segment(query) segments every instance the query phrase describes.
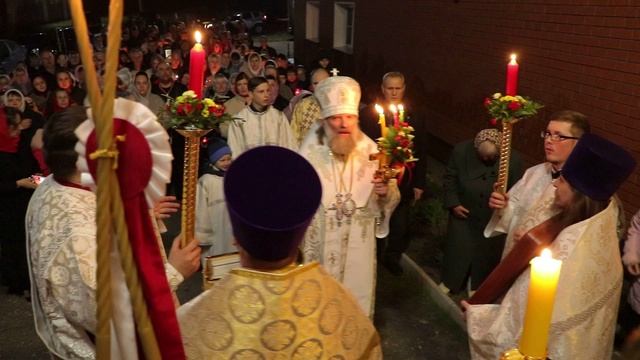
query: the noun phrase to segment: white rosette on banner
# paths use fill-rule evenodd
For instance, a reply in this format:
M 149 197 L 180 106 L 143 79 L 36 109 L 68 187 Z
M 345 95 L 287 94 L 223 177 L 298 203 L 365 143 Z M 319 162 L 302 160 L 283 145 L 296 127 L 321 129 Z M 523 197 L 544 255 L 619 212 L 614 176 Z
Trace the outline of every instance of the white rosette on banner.
M 148 203 L 151 208 L 158 198 L 165 195 L 166 189 L 166 184 L 170 182 L 171 174 L 171 162 L 173 158 L 167 132 L 158 121 L 156 116 L 145 106 L 139 103 L 121 98 L 116 98 L 113 118 L 125 120 L 137 127 L 143 134 L 149 144 L 151 151 L 153 166 L 151 178 L 145 190 L 145 195 Z M 86 144 L 89 136 L 95 129 L 91 109 L 87 110 L 88 119 L 77 128 L 75 132 L 79 140 L 75 149 L 79 155 L 77 165 L 82 174 L 83 185 L 95 188 L 95 182 L 90 174 L 86 156 Z
M 150 209 L 160 197 L 165 195 L 166 184 L 170 182 L 172 154 L 167 133 L 158 121 L 156 116 L 145 106 L 139 103 L 117 97 L 114 104 L 114 119 L 120 119 L 129 122 L 137 128 L 148 142 L 153 166 L 150 179 L 145 189 L 145 198 Z M 119 253 L 114 240 L 111 252 L 111 274 L 113 310 L 112 325 L 111 331 L 112 335 L 111 350 L 112 358 L 133 359 L 138 359 L 138 345 L 136 341 L 136 332 L 130 293 L 126 283 Z M 75 133 L 79 139 L 75 149 L 78 154 L 77 166 L 80 172 L 83 184 L 95 191 L 96 187 L 95 181 L 90 173 L 86 151 L 87 143 L 95 128 L 91 109 L 87 109 L 87 115 L 88 119 L 76 129 Z

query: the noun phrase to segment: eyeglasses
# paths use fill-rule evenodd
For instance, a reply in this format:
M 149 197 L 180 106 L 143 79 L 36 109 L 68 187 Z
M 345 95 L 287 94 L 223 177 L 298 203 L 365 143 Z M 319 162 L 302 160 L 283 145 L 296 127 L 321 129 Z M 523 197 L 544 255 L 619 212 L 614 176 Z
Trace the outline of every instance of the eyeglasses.
M 557 134 L 552 134 L 548 131 L 543 131 L 539 134 L 542 139 L 546 139 L 548 138 L 553 142 L 560 142 L 568 139 L 579 140 L 579 137 L 568 136 Z

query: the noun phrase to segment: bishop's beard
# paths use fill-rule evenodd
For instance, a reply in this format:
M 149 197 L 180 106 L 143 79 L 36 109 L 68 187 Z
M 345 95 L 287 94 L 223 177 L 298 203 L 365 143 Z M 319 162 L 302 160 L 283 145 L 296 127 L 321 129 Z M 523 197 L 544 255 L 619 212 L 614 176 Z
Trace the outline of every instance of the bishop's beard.
M 335 154 L 345 156 L 349 155 L 355 148 L 358 142 L 362 136 L 360 129 L 356 127 L 356 129 L 348 136 L 340 134 L 337 134 L 327 126 L 325 124 L 324 129 L 328 139 L 328 145 L 331 151 Z

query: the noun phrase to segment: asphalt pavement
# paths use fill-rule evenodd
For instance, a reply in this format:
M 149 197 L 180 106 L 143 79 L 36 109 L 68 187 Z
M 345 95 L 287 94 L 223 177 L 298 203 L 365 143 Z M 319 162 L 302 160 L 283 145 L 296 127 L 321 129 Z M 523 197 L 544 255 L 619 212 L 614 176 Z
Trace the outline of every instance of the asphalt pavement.
M 421 288 L 418 274 L 407 273 L 399 278 L 380 268 L 377 285 L 375 323 L 381 335 L 385 359 L 426 359 L 435 360 L 468 359 L 466 334 Z M 0 359 L 49 359 L 47 351 L 35 332 L 31 304 L 22 297 L 6 294 L 6 288 L 0 288 L 0 313 L 5 314 L 0 320 Z M 201 278 L 198 274 L 181 285 L 178 295 L 182 302 L 197 295 L 201 288 Z M 170 230 L 164 240 L 167 245 L 176 233 L 179 216 L 175 214 L 168 226 Z

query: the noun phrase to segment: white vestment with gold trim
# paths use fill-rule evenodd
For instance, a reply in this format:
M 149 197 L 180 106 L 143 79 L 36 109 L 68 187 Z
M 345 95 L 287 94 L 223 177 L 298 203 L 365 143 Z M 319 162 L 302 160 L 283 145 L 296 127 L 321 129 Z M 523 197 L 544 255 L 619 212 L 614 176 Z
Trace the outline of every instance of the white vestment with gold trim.
M 370 155 L 378 152 L 376 143 L 363 134 L 346 163 L 334 158 L 326 144 L 328 140 L 324 139 L 324 144 L 320 144 L 316 132 L 310 132 L 300 148 L 300 153 L 311 163 L 321 179 L 323 193 L 321 205 L 306 233 L 303 248 L 305 262 L 318 261 L 325 267 L 327 271 L 350 290 L 368 315 L 373 314 L 376 276 L 376 240 L 375 235 L 376 219 L 384 208 L 386 216 L 390 216 L 400 200 L 400 194 L 395 179 L 389 182 L 389 191 L 386 197 L 381 199 L 374 193 L 372 181 L 379 162 L 370 160 Z M 336 203 L 338 193 L 342 194 L 342 201 L 347 202 L 345 194 L 349 193 L 353 203 L 353 214 L 349 216 L 344 215 L 339 219 Z
M 611 359 L 615 328 L 623 275 L 618 243 L 617 226 L 619 208 L 616 201 L 612 200 L 607 209 L 588 219 L 565 228 L 558 236 L 550 247 L 554 257 L 563 261 L 554 306 L 548 344 L 548 357 L 552 359 L 577 359 L 594 360 Z M 499 305 L 472 305 L 467 312 L 467 325 L 472 359 L 477 360 L 481 359 L 492 360 L 498 359 L 501 352 L 517 347 L 522 331 L 527 302 L 527 295 L 531 272 L 527 269 L 517 279 Z

